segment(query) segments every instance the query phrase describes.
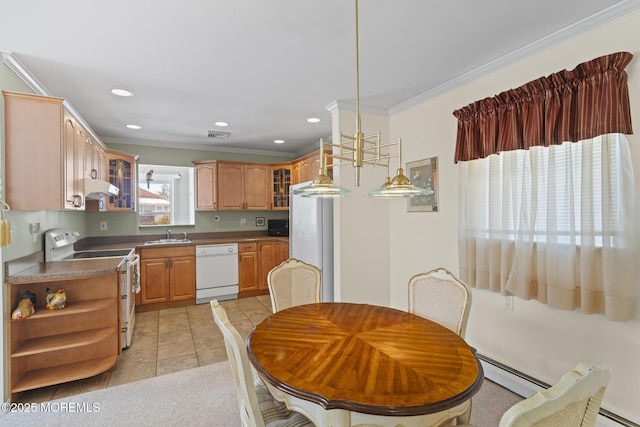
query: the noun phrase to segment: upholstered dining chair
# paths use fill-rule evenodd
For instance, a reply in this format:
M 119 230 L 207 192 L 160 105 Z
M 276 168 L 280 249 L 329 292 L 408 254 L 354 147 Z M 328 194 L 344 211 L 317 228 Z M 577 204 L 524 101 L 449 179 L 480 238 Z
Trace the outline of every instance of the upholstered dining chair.
M 604 394 L 609 381 L 612 369 L 607 365 L 596 362 L 587 361 L 581 363 L 573 370 L 564 374 L 556 384 L 514 405 L 504 413 L 500 420 L 499 427 L 527 427 L 531 426 L 540 427 L 594 427 Z
M 241 422 L 244 427 L 262 427 L 293 426 L 310 427 L 314 426 L 305 416 L 297 412 L 289 411 L 282 403 L 275 401 L 261 379 L 253 377 L 243 339 L 236 329 L 229 321 L 225 309 L 215 300 L 211 300 L 210 304 L 215 322 L 223 334 L 226 350 L 237 388 Z
M 273 314 L 277 312 L 290 307 L 305 304 L 320 302 L 321 288 L 321 273 L 318 267 L 306 263 L 300 260 L 294 258 L 290 258 L 272 269 L 268 274 L 267 279 L 272 305 Z
M 468 287 L 445 268 L 438 268 L 428 272 L 415 275 L 409 279 L 409 312 L 416 314 L 441 324 L 464 338 L 471 302 L 471 293 Z

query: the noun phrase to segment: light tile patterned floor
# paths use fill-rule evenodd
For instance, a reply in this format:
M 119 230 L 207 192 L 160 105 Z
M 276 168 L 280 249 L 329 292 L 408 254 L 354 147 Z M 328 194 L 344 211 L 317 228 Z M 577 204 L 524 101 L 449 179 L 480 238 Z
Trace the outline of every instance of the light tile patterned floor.
M 213 319 L 209 303 L 191 306 L 136 314 L 136 323 L 132 345 L 119 356 L 116 367 L 105 373 L 86 379 L 38 389 L 23 394 L 19 401 L 28 402 L 40 402 L 122 384 L 227 360 L 227 356 L 221 334 Z M 238 330 L 242 336 L 246 338 L 254 325 L 258 324 L 272 313 L 270 296 L 265 295 L 234 300 L 221 301 L 231 322 Z

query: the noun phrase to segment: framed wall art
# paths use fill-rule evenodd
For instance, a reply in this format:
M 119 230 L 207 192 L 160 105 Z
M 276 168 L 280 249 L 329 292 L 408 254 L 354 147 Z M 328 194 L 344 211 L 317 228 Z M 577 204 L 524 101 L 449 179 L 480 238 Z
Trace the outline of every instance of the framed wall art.
M 438 212 L 438 157 L 432 157 L 427 159 L 411 162 L 407 162 L 407 175 L 412 185 L 422 188 L 429 189 L 433 192 L 427 195 L 416 196 L 408 198 L 407 207 L 408 212 Z

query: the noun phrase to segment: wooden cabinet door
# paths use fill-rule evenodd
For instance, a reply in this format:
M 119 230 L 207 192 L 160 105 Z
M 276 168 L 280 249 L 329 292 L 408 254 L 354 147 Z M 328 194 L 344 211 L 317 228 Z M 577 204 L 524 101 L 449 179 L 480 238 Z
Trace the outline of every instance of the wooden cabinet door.
M 85 142 L 84 146 L 85 152 L 84 177 L 87 178 L 105 180 L 104 173 L 104 167 L 102 163 L 104 160 L 104 150 L 98 142 L 85 130 Z
M 292 166 L 291 175 L 291 183 L 293 184 L 297 184 L 301 182 L 301 177 L 300 172 L 301 166 L 301 162 L 294 162 Z
M 110 195 L 108 199 L 107 210 L 120 211 L 135 211 L 136 179 L 135 173 L 136 165 L 136 158 L 119 152 L 107 151 L 106 155 L 108 166 L 108 181 L 115 186 L 119 188 L 119 192 L 117 196 Z
M 267 276 L 270 270 L 279 265 L 279 256 L 277 248 L 277 242 L 274 241 L 270 242 L 261 242 L 258 244 L 259 248 L 258 255 L 258 289 L 263 290 L 268 289 Z
M 304 182 L 308 181 L 313 180 L 313 176 L 312 167 L 310 159 L 305 159 L 300 163 L 300 167 L 299 176 L 300 182 Z
M 84 177 L 85 155 L 85 143 L 84 131 L 79 125 L 77 121 L 65 109 L 64 118 L 64 179 L 65 209 L 76 210 L 84 210 Z
M 215 162 L 211 163 L 196 164 L 195 169 L 196 204 L 196 210 L 217 210 L 217 166 Z
M 84 210 L 84 182 L 85 172 L 84 174 L 85 159 L 86 130 L 76 122 L 76 132 L 74 137 L 73 156 L 73 184 L 74 192 L 77 196 L 77 200 L 79 200 L 80 206 L 73 207 L 78 210 Z
M 169 297 L 170 301 L 189 299 L 195 298 L 195 257 L 191 256 L 187 256 L 183 257 L 174 257 L 170 258 L 170 293 Z
M 290 258 L 289 253 L 289 244 L 285 242 L 278 242 L 277 247 L 278 257 L 277 261 L 277 265 L 278 265 Z
M 13 210 L 60 210 L 65 208 L 66 195 L 64 166 L 65 162 L 65 132 L 63 114 L 62 99 L 2 91 L 4 98 L 4 156 L 2 165 L 5 174 L 3 183 L 6 200 Z
M 291 165 L 278 165 L 271 167 L 271 209 L 276 210 L 288 210 L 290 203 L 291 168 Z
M 217 185 L 218 189 L 218 208 L 221 210 L 240 210 L 244 209 L 244 196 L 243 192 L 244 180 L 244 165 L 240 163 L 218 163 Z
M 241 243 L 238 245 L 239 259 L 239 293 L 250 291 L 256 291 L 259 289 L 258 280 L 258 266 L 257 243 Z
M 74 151 L 74 141 L 76 133 L 76 121 L 69 115 L 65 114 L 63 135 L 64 139 L 63 152 L 64 152 L 63 163 L 64 179 L 63 177 L 64 191 L 64 203 L 65 209 L 74 209 L 76 195 L 74 189 L 73 155 Z
M 165 302 L 169 300 L 169 287 L 170 283 L 169 266 L 169 258 L 155 258 L 153 259 L 145 259 L 141 260 L 140 265 L 141 271 L 140 275 L 141 279 L 141 303 L 144 304 L 160 302 Z
M 244 167 L 244 209 L 253 210 L 266 210 L 270 209 L 270 193 L 269 189 L 271 181 L 271 167 L 267 164 L 246 164 Z

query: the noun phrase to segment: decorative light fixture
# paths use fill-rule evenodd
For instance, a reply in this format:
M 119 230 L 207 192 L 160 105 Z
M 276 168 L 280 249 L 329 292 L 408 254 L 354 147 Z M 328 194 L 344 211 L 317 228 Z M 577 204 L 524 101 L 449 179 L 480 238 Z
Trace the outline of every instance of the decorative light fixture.
M 321 138 L 320 143 L 321 158 L 319 174 L 310 185 L 294 190 L 293 193 L 306 197 L 344 197 L 350 192 L 348 189 L 337 187 L 328 176 L 327 171 L 328 158 L 330 157 L 332 166 L 352 165 L 355 169 L 356 175 L 356 186 L 360 186 L 362 165 L 386 166 L 388 174 L 390 158 L 398 158 L 400 166 L 397 170 L 397 174 L 392 180 L 388 175 L 383 185 L 379 188 L 366 194 L 371 197 L 408 197 L 431 194 L 431 190 L 421 188 L 413 186 L 405 175 L 402 168 L 401 147 L 401 139 L 381 145 L 379 132 L 373 135 L 365 136 L 361 129 L 359 73 L 358 12 L 358 0 L 355 0 L 356 73 L 356 127 L 353 136 L 341 134 L 341 140 L 339 144 L 331 143 L 325 143 Z M 324 151 L 325 145 L 334 148 L 333 153 L 329 154 Z M 395 147 L 395 153 L 388 150 Z M 334 160 L 338 160 L 340 162 L 334 165 Z

